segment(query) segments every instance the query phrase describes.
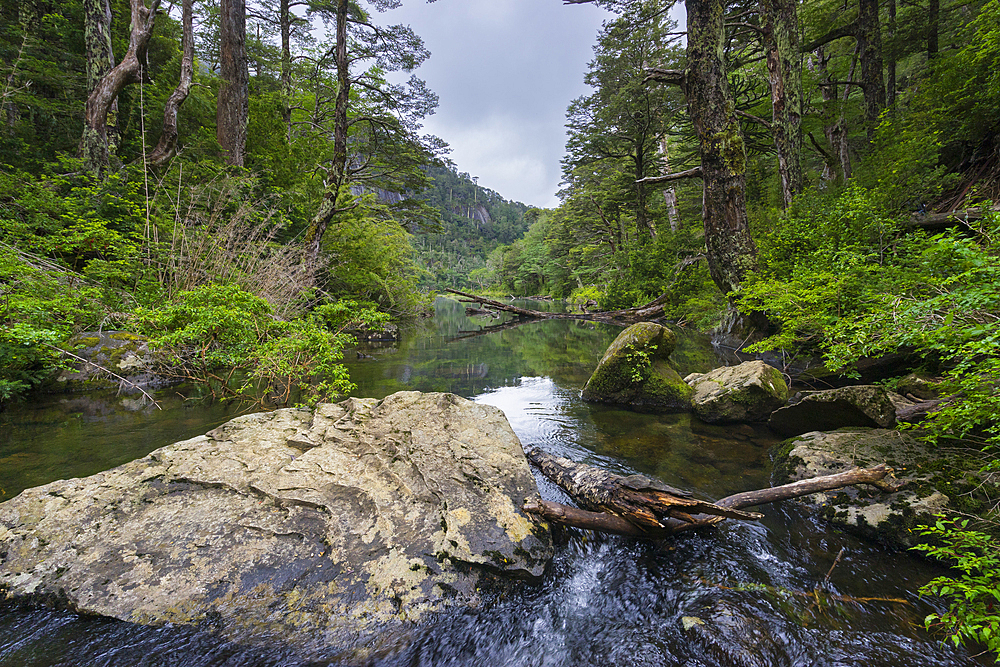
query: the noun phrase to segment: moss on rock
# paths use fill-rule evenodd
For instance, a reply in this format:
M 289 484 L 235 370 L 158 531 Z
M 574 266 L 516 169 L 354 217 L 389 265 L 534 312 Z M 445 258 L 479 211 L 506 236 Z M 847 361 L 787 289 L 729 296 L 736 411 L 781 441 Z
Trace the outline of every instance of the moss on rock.
M 639 409 L 657 411 L 686 411 L 690 409 L 690 399 L 693 392 L 669 362 L 669 356 L 675 348 L 676 342 L 674 334 L 667 328 L 654 323 L 644 322 L 630 326 L 621 333 L 609 347 L 585 387 L 582 396 L 586 401 L 628 405 Z

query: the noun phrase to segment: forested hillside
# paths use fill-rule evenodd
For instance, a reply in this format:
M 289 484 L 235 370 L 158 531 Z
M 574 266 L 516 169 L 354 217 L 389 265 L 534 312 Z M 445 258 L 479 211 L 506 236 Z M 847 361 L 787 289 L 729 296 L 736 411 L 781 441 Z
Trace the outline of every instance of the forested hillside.
M 418 230 L 414 240 L 418 263 L 424 271 L 421 277 L 421 285 L 431 289 L 447 287 L 483 287 L 483 276 L 488 273 L 487 258 L 501 244 L 509 244 L 520 238 L 528 228 L 528 207 L 520 202 L 507 201 L 501 194 L 479 185 L 477 178 L 448 167 L 433 166 L 426 169 L 430 183 L 423 197 L 429 206 L 441 213 L 440 227 Z

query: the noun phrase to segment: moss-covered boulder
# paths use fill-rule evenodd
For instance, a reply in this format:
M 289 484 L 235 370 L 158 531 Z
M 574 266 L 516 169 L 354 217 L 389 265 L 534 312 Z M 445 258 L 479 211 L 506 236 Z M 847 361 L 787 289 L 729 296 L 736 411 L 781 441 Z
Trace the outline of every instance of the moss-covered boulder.
M 584 400 L 595 402 L 625 405 L 639 410 L 669 412 L 682 412 L 690 410 L 693 391 L 669 362 L 669 355 L 673 352 L 676 342 L 673 332 L 662 326 L 648 321 L 630 326 L 622 332 L 608 348 L 581 394 Z
M 177 380 L 165 378 L 153 372 L 155 360 L 145 337 L 125 331 L 100 331 L 96 332 L 84 332 L 74 335 L 67 343 L 67 349 L 76 356 L 71 362 L 56 378 L 51 388 L 60 391 L 87 391 L 114 388 L 127 393 L 144 389 L 156 389 L 176 384 Z
M 788 400 L 788 387 L 780 371 L 762 361 L 748 361 L 735 366 L 717 368 L 705 374 L 692 374 L 684 379 L 695 390 L 692 401 L 695 414 L 704 421 L 710 423 L 752 422 L 765 420 Z
M 779 434 L 791 436 L 812 431 L 827 431 L 848 427 L 893 428 L 896 424 L 896 409 L 885 389 L 877 385 L 857 385 L 828 390 L 799 392 L 783 407 L 772 413 L 767 425 Z
M 954 512 L 982 514 L 989 510 L 989 497 L 995 497 L 999 489 L 979 474 L 981 452 L 974 448 L 939 448 L 928 445 L 905 433 L 887 429 L 845 428 L 830 432 L 810 432 L 784 442 L 775 449 L 772 481 L 775 485 L 886 463 L 892 467 L 896 478 L 907 483 L 897 492 L 887 493 L 872 487 L 858 486 L 805 496 L 795 501 L 819 512 L 823 517 L 856 533 L 894 546 L 912 546 L 921 536 L 913 530 L 919 525 L 932 522 L 935 514 Z
M 381 400 L 357 399 L 305 409 L 287 409 L 239 417 L 204 435 L 156 450 L 148 456 L 92 477 L 60 481 L 25 491 L 0 506 L 0 598 L 57 603 L 83 613 L 102 615 L 138 623 L 210 623 L 233 641 L 281 641 L 303 649 L 356 651 L 411 630 L 435 610 L 478 603 L 483 588 L 511 585 L 511 579 L 540 577 L 553 552 L 548 528 L 531 521 L 519 508 L 538 491 L 519 442 L 501 410 L 448 394 L 400 392 Z

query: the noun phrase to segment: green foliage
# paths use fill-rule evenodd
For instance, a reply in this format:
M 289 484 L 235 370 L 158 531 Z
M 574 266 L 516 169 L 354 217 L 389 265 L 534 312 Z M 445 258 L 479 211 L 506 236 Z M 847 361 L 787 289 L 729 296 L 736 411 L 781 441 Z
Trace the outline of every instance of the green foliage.
M 413 258 L 410 236 L 379 202 L 371 195 L 366 195 L 352 212 L 342 215 L 336 226 L 329 230 L 324 238 L 324 247 L 329 263 L 324 273 L 324 285 L 331 294 L 340 298 L 351 297 L 376 303 L 380 308 L 397 315 L 412 315 L 426 308 L 425 299 L 416 290 L 418 270 Z
M 946 599 L 951 607 L 942 615 L 934 613 L 924 618 L 927 629 L 940 629 L 946 632 L 956 646 L 965 643 L 981 644 L 996 655 L 1000 663 L 1000 542 L 993 536 L 968 529 L 969 520 L 950 520 L 941 518 L 933 525 L 920 530 L 921 534 L 934 539 L 934 543 L 917 545 L 914 549 L 946 562 L 963 573 L 958 576 L 937 577 L 920 588 L 921 595 L 935 595 Z
M 59 339 L 59 335 L 54 331 L 36 328 L 26 323 L 15 323 L 0 327 L 0 405 L 22 395 L 41 384 L 50 377 L 59 357 L 58 352 L 53 349 Z
M 203 383 L 219 396 L 260 399 L 260 391 L 274 391 L 273 399 L 286 404 L 297 389 L 300 401 L 311 403 L 348 393 L 354 386 L 341 362 L 344 348 L 356 341 L 345 328 L 385 322 L 388 316 L 351 300 L 323 305 L 291 321 L 275 320 L 268 302 L 231 284 L 211 284 L 183 292 L 172 302 L 158 308 L 140 308 L 135 313 L 140 331 L 150 336 L 150 345 L 160 351 L 160 365 L 166 374 Z M 234 378 L 242 380 L 234 385 Z

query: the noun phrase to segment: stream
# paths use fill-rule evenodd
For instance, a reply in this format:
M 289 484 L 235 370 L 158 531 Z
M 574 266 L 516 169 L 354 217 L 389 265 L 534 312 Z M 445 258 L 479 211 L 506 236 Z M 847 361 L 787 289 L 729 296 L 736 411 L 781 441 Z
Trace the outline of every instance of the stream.
M 928 666 L 992 664 L 988 656 L 973 656 L 922 630 L 924 616 L 941 608 L 915 594 L 918 587 L 944 571 L 910 554 L 867 543 L 816 520 L 790 502 L 764 507 L 761 522 L 725 522 L 719 527 L 656 543 L 563 530 L 552 567 L 542 581 L 488 596 L 482 608 L 442 613 L 435 621 L 372 657 L 370 667 L 655 665 L 660 666 Z M 398 390 L 447 391 L 502 408 L 526 449 L 533 447 L 626 474 L 641 472 L 709 499 L 769 485 L 769 448 L 779 441 L 764 425 L 711 426 L 685 415 L 651 415 L 583 403 L 578 394 L 601 356 L 620 328 L 575 320 L 547 320 L 486 333 L 480 329 L 496 322 L 465 316 L 462 304 L 438 298 L 435 316 L 404 332 L 400 342 L 362 346 L 363 357 L 347 359 L 357 396 L 383 397 Z M 27 488 L 62 478 L 90 475 L 144 455 L 161 446 L 205 432 L 240 413 L 241 407 L 186 400 L 173 389 L 159 393 L 163 411 L 128 396 L 55 395 L 0 411 L 0 502 Z M 0 667 L 111 666 L 314 666 L 343 664 L 334 655 L 304 658 L 288 647 L 240 645 L 191 627 L 152 627 L 0 602 Z M 680 330 L 674 359 L 682 375 L 723 365 L 705 336 Z M 544 498 L 566 502 L 562 491 L 539 476 L 539 487 Z

